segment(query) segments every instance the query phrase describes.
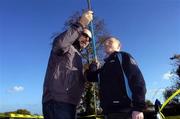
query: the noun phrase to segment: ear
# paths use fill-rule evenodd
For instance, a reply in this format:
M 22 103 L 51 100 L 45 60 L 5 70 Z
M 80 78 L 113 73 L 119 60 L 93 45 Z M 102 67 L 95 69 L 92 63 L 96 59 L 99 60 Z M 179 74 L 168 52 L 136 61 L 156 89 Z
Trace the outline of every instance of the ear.
M 121 46 L 119 44 L 115 51 L 119 52 L 121 50 Z
M 118 49 L 117 47 L 117 51 L 120 51 L 120 46 Z
M 114 50 L 118 52 L 120 51 L 120 47 L 119 47 Z
M 120 44 L 119 43 L 118 50 L 119 52 L 122 48 L 122 45 Z

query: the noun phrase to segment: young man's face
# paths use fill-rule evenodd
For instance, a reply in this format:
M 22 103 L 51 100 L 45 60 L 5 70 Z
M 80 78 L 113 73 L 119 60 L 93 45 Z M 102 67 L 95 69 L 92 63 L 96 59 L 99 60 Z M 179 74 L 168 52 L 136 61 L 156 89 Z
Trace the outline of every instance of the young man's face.
M 87 34 L 83 33 L 82 33 L 79 39 L 79 42 L 80 46 L 82 49 L 87 47 L 89 45 L 90 39 Z
M 92 37 L 91 31 L 87 29 L 84 29 L 82 34 L 81 35 L 79 39 L 79 44 L 81 48 L 81 49 L 86 48 L 89 44 L 90 40 Z
M 104 49 L 106 54 L 110 55 L 111 54 L 116 51 L 120 51 L 119 50 L 120 47 L 118 43 L 113 41 L 114 40 L 108 39 L 109 40 L 105 41 L 104 45 L 105 49 Z

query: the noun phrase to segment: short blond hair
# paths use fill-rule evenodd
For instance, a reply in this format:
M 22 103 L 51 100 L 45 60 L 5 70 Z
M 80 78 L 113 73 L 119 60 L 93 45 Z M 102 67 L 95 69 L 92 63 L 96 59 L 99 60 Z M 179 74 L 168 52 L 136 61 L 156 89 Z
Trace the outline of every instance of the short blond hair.
M 120 51 L 121 47 L 121 43 L 119 39 L 115 37 L 111 36 L 111 37 L 106 38 L 105 43 L 108 42 L 110 42 L 114 44 L 117 44 L 117 51 Z

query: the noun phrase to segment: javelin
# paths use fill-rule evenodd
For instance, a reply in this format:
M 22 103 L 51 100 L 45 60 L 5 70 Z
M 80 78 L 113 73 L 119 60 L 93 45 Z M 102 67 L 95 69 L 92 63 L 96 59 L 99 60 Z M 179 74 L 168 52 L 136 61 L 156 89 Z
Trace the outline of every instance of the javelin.
M 95 43 L 96 41 L 94 36 L 94 32 L 93 23 L 91 20 L 89 27 L 92 34 L 92 42 L 93 54 L 93 58 L 96 62 L 97 60 L 96 47 Z M 88 10 L 92 10 L 91 5 L 91 4 L 90 0 L 87 0 L 88 6 Z
M 91 21 L 89 25 L 90 30 L 92 34 L 92 41 L 93 55 L 93 60 L 97 61 L 96 47 L 95 43 L 96 41 L 94 35 L 93 22 Z M 94 107 L 95 115 L 97 115 L 96 105 L 97 107 L 96 102 L 96 94 L 95 87 L 95 83 L 93 84 L 94 90 L 93 94 L 94 92 Z M 91 5 L 91 4 L 90 0 L 87 0 L 88 6 L 88 10 L 92 10 Z

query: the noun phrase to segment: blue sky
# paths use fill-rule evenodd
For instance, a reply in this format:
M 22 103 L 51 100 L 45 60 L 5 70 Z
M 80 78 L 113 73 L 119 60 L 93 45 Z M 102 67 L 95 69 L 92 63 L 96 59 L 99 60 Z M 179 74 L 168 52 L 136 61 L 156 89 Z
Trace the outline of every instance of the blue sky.
M 41 105 L 42 87 L 49 55 L 51 48 L 52 37 L 54 33 L 61 32 L 65 21 L 75 12 L 88 7 L 87 6 L 86 0 L 20 0 L 0 0 L 0 112 L 11 111 L 21 108 L 25 108 L 29 110 L 33 113 L 41 113 Z M 161 94 L 165 87 L 170 86 L 171 82 L 168 77 L 171 75 L 167 72 L 170 72 L 172 68 L 171 62 L 168 58 L 176 53 L 180 53 L 180 0 L 145 0 L 147 1 L 139 0 L 134 1 L 132 0 L 92 0 L 92 6 L 94 10 L 94 14 L 105 21 L 108 31 L 113 35 L 121 39 L 123 50 L 132 54 L 137 61 L 143 73 L 147 86 L 147 98 L 154 102 L 155 98 L 159 98 L 163 102 L 163 98 Z

